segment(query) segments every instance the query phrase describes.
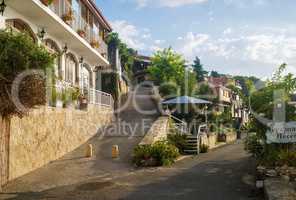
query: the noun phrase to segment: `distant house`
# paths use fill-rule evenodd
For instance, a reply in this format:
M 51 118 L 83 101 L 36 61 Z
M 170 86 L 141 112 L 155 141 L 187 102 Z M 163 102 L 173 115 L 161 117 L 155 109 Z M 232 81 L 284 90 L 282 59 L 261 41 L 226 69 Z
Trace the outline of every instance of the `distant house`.
M 241 97 L 228 87 L 229 85 L 233 85 L 239 89 L 243 88 L 240 86 L 240 83 L 229 77 L 224 76 L 222 77 L 207 77 L 206 81 L 208 84 L 212 89 L 217 99 L 217 104 L 216 102 L 217 109 L 222 112 L 227 108 L 231 108 L 232 117 L 240 119 L 244 123 L 249 120 L 248 119 L 248 112 L 244 107 Z
M 134 79 L 136 84 L 142 83 L 143 82 L 149 80 L 147 70 L 151 63 L 151 57 L 142 55 L 136 55 L 135 58 L 135 60 L 133 68 Z

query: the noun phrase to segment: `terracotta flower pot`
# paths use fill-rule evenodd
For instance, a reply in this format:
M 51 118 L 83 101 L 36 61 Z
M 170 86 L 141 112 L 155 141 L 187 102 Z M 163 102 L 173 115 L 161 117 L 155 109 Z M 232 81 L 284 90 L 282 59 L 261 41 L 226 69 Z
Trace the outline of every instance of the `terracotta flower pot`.
M 41 0 L 41 1 L 44 5 L 49 6 L 51 3 L 52 5 L 53 0 Z
M 86 35 L 85 31 L 81 30 L 78 30 L 77 33 L 81 36 L 79 37 L 85 38 L 86 36 Z
M 99 43 L 97 41 L 93 41 L 90 43 L 93 48 L 98 48 L 99 47 Z

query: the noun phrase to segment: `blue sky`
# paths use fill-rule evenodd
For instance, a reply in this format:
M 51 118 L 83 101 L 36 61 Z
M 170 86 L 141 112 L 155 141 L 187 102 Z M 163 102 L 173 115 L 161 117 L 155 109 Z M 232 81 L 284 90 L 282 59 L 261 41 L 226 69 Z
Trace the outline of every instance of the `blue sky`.
M 192 62 L 195 56 L 199 56 L 207 70 L 216 70 L 222 73 L 249 75 L 255 75 L 262 78 L 270 76 L 276 67 L 284 62 L 288 63 L 289 71 L 296 72 L 296 14 L 295 10 L 296 4 L 295 0 L 96 0 L 98 7 L 101 8 L 106 17 L 111 23 L 113 28 L 128 45 L 136 49 L 142 54 L 151 55 L 154 51 L 171 46 L 176 51 L 184 56 L 188 62 Z

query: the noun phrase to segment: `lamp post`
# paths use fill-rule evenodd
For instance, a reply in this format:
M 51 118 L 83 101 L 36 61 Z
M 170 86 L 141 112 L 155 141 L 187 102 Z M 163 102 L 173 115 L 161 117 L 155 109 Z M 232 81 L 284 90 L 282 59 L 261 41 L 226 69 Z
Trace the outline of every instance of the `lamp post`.
M 0 12 L 3 17 L 4 13 L 4 12 L 7 6 L 5 3 L 5 0 L 2 0 L 1 4 L 0 5 Z
M 38 31 L 37 36 L 42 40 L 43 40 L 45 36 L 46 33 L 45 28 L 42 28 Z
M 206 126 L 208 123 L 208 117 L 207 112 L 208 106 L 206 104 L 205 109 L 205 120 Z
M 65 53 L 65 55 L 68 51 L 68 47 L 66 43 L 65 46 L 63 48 L 63 53 Z

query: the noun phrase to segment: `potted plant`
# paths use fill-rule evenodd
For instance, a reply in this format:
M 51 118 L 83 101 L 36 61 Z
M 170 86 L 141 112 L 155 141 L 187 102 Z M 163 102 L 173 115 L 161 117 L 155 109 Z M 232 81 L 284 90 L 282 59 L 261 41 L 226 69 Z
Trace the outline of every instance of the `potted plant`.
M 70 9 L 67 13 L 62 16 L 63 21 L 67 24 L 70 25 L 71 25 L 71 24 L 74 19 L 74 15 L 73 10 Z
M 51 5 L 53 2 L 53 0 L 41 0 L 42 3 L 47 6 Z
M 99 42 L 95 40 L 92 40 L 91 43 L 90 43 L 93 48 L 98 48 L 99 46 Z
M 57 91 L 56 94 L 56 99 L 55 106 L 59 108 L 62 108 L 63 107 L 62 94 L 62 93 Z
M 82 38 L 85 38 L 86 36 L 86 32 L 82 29 L 78 29 L 77 32 Z
M 75 106 L 75 108 L 78 108 L 78 102 L 79 98 L 81 95 L 81 93 L 79 87 L 74 87 L 76 88 L 73 88 L 71 93 L 72 97 L 72 101 L 74 102 L 72 102 Z
M 83 110 L 87 109 L 88 101 L 88 100 L 82 93 L 79 97 L 79 107 L 82 111 Z

